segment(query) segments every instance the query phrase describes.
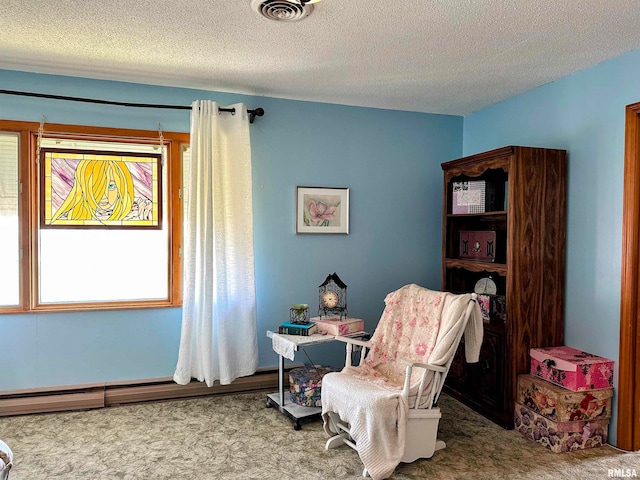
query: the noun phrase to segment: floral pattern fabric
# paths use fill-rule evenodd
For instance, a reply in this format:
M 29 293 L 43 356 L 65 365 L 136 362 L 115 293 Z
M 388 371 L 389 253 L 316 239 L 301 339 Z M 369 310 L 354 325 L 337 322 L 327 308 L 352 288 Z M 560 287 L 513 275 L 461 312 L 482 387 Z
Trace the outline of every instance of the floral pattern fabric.
M 349 369 L 349 373 L 362 377 L 393 390 L 402 389 L 404 384 L 406 365 L 403 361 L 414 363 L 427 363 L 436 343 L 446 293 L 428 290 L 413 283 L 388 294 L 385 300 L 386 307 L 371 340 L 372 347 L 363 365 Z M 418 382 L 422 373 L 421 369 L 415 369 L 412 374 L 411 387 Z
M 552 384 L 544 380 L 532 375 L 523 374 L 518 376 L 518 391 L 517 402 L 526 406 L 549 420 L 560 422 L 583 420 L 599 420 L 611 418 L 611 402 L 613 394 L 613 389 L 594 390 L 575 392 Z
M 0 440 L 0 480 L 4 480 L 8 478 L 9 472 L 12 466 L 13 456 L 11 449 L 9 448 L 7 444 Z
M 554 422 L 545 418 L 523 405 L 516 403 L 514 418 L 515 422 L 515 429 L 528 439 L 539 443 L 556 453 L 560 453 L 603 446 L 607 443 L 608 420 L 560 422 Z
M 576 391 L 613 388 L 614 361 L 566 346 L 561 347 L 537 348 L 531 349 L 531 373 L 555 384 Z
M 319 407 L 322 405 L 321 400 L 321 389 L 322 379 L 327 373 L 340 371 L 341 369 L 329 366 L 325 367 L 321 366 L 306 366 L 293 369 L 289 372 L 290 396 L 292 402 L 303 406 L 312 407 Z

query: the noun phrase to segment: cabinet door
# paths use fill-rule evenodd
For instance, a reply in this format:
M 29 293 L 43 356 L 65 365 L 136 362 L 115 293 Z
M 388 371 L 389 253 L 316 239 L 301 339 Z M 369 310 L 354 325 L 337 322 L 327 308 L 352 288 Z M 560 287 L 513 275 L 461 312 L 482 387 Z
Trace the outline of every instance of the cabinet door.
M 446 378 L 446 384 L 448 391 L 459 398 L 461 396 L 465 396 L 470 389 L 470 383 L 472 376 L 468 365 L 465 360 L 464 343 L 464 336 L 459 345 Z
M 504 344 L 504 332 L 485 328 L 483 343 L 481 349 L 479 362 L 475 366 L 475 372 L 473 384 L 473 389 L 477 402 L 496 412 L 500 412 L 504 405 L 504 379 L 503 368 L 505 359 Z
M 483 343 L 480 351 L 479 362 L 472 364 L 467 364 L 465 356 L 464 337 L 459 346 L 449 371 L 446 381 L 447 390 L 455 396 L 462 396 L 467 398 L 472 402 L 495 414 L 500 414 L 504 403 L 504 384 L 503 365 L 505 360 L 504 345 L 504 332 L 500 330 L 489 327 L 485 324 Z

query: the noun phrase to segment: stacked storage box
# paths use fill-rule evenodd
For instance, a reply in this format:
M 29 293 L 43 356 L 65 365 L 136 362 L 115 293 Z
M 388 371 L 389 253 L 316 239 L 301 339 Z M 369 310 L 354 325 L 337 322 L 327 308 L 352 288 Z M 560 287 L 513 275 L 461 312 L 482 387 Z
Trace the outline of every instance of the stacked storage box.
M 518 377 L 518 390 L 515 412 L 515 428 L 526 437 L 544 445 L 554 452 L 563 452 L 600 446 L 606 444 L 608 425 L 611 415 L 611 402 L 613 394 L 613 381 L 614 361 L 569 347 L 531 349 L 531 375 L 523 374 Z

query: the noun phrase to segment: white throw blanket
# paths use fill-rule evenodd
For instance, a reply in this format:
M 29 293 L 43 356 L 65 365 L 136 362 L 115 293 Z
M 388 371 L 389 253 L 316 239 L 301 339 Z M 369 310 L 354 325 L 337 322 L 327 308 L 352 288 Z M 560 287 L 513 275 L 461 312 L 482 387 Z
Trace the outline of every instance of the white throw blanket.
M 330 436 L 338 432 L 330 432 L 328 412 L 335 412 L 342 420 L 350 425 L 351 434 L 362 462 L 374 480 L 387 478 L 392 474 L 404 454 L 406 425 L 409 412 L 409 400 L 402 393 L 402 379 L 398 380 L 393 373 L 403 369 L 399 360 L 444 366 L 455 353 L 459 344 L 455 341 L 463 322 L 472 295 L 455 295 L 448 293 L 431 291 L 415 285 L 408 285 L 388 295 L 385 301 L 387 305 L 372 340 L 374 346 L 364 365 L 360 367 L 347 367 L 341 372 L 324 375 L 322 387 L 322 402 L 325 430 Z M 483 324 L 480 309 L 474 301 L 471 315 L 465 329 L 465 355 L 468 362 L 477 362 L 482 341 Z M 418 388 L 417 382 L 413 377 L 409 396 L 414 398 Z M 387 359 L 387 364 L 397 364 L 397 368 L 385 365 L 383 369 L 376 368 L 381 359 Z M 386 355 L 384 348 L 393 342 L 391 360 Z M 428 379 L 427 392 L 433 378 L 432 374 Z M 392 339 L 389 332 L 395 332 Z M 435 327 L 437 331 L 427 331 Z M 430 339 L 422 343 L 422 338 Z
M 382 385 L 368 381 L 359 377 L 335 371 L 324 376 L 322 383 L 322 402 L 325 431 L 331 436 L 336 434 L 329 431 L 327 411 L 336 412 L 340 418 L 349 423 L 351 435 L 356 444 L 359 457 L 372 478 L 375 480 L 388 478 L 399 463 L 404 451 L 405 437 L 408 409 L 407 400 L 402 394 L 401 389 L 393 391 Z M 327 378 L 331 386 L 327 390 Z

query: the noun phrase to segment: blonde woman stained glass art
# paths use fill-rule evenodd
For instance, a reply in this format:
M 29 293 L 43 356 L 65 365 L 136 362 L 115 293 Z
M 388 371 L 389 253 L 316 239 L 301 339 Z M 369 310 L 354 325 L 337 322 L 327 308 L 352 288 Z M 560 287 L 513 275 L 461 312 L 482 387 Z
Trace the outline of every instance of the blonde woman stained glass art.
M 41 228 L 161 228 L 161 155 L 121 152 L 92 152 L 75 150 L 42 149 L 41 154 Z

